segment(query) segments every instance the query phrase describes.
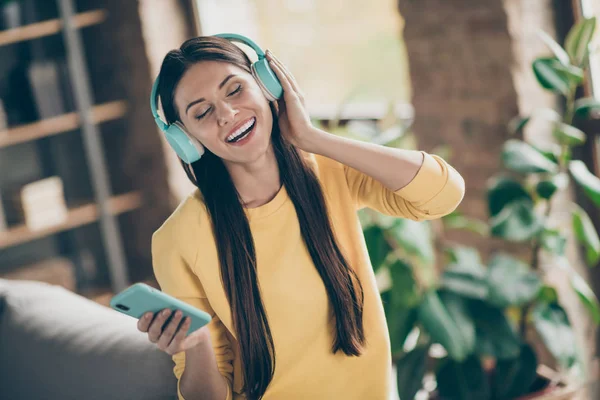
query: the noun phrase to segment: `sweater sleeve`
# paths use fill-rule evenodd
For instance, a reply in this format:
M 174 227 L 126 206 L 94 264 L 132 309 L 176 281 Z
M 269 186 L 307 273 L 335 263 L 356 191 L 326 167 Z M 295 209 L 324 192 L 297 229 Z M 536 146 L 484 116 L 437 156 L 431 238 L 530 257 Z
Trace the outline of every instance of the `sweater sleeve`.
M 227 382 L 227 395 L 226 400 L 232 400 L 233 366 L 234 355 L 226 332 L 226 328 L 215 313 L 206 297 L 205 292 L 199 279 L 181 255 L 171 237 L 167 236 L 159 230 L 152 236 L 152 256 L 154 273 L 162 291 L 210 314 L 212 319 L 208 327 L 219 371 Z M 173 355 L 174 367 L 174 374 L 177 379 L 178 400 L 185 400 L 181 393 L 179 385 L 185 368 L 185 351 Z
M 458 172 L 439 156 L 424 153 L 423 163 L 413 180 L 404 187 L 396 191 L 392 191 L 373 178 L 355 169 L 345 166 L 346 179 L 352 196 L 358 208 L 368 207 L 387 215 L 406 218 L 418 221 L 439 218 L 450 213 L 456 209 L 464 197 L 465 187 L 464 180 Z

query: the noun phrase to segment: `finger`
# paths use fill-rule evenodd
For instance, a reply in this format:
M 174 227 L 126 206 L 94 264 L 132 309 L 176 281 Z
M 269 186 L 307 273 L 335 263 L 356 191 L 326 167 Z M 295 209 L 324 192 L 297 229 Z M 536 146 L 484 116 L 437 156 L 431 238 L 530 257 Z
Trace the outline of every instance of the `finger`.
M 290 81 L 291 85 L 295 91 L 299 94 L 300 92 L 299 86 L 294 76 L 284 64 L 269 50 L 267 50 L 268 59 L 270 58 L 272 61 L 272 63 L 276 64 L 280 69 L 286 76 Z
M 149 312 L 147 313 L 146 313 L 138 320 L 137 327 L 141 332 L 147 332 L 152 321 L 153 314 Z
M 177 353 L 181 347 L 181 345 L 185 338 L 191 324 L 191 319 L 188 317 L 186 317 L 183 322 L 180 326 L 176 334 L 171 341 L 168 346 L 166 350 L 167 353 L 172 355 Z
M 182 318 L 182 313 L 179 309 L 174 313 L 172 318 L 166 327 L 163 331 L 157 343 L 158 347 L 162 350 L 166 350 L 176 333 L 180 322 Z
M 289 71 L 282 62 L 277 59 L 273 54 L 269 52 L 271 58 L 270 63 L 271 66 L 277 67 L 281 70 L 288 80 L 292 89 L 296 94 L 300 101 L 300 103 L 304 105 L 304 95 L 299 86 L 294 76 Z
M 278 77 L 281 84 L 283 88 L 284 94 L 284 96 L 293 96 L 297 99 L 297 93 L 291 85 L 290 81 L 276 64 L 271 64 L 271 67 Z
M 279 67 L 279 68 L 285 75 L 289 80 L 292 87 L 298 96 L 302 99 L 303 97 L 302 90 L 300 90 L 300 85 L 298 85 L 298 82 L 294 76 L 290 71 L 274 54 L 269 51 L 269 57 L 271 58 L 271 62 Z
M 162 332 L 162 329 L 166 320 L 171 313 L 170 309 L 165 309 L 158 313 L 155 317 L 150 326 L 148 333 L 149 340 L 153 343 L 157 343 L 159 339 Z

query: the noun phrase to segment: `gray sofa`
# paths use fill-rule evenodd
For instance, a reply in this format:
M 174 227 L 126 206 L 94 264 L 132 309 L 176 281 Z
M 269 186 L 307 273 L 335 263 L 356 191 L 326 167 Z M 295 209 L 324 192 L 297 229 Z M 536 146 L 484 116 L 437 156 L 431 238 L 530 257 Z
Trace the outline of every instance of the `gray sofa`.
M 176 381 L 172 372 L 173 364 L 170 356 L 160 351 L 148 341 L 146 335 L 136 330 L 136 320 L 100 305 L 60 287 L 38 282 L 5 280 L 0 278 L 0 399 L 25 400 L 45 399 L 128 400 L 176 399 Z

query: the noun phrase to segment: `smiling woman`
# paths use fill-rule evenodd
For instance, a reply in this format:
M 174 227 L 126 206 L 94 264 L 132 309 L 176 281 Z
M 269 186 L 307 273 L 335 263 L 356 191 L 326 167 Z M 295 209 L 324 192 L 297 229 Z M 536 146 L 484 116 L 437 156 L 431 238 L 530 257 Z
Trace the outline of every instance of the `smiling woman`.
M 239 163 L 253 161 L 265 152 L 269 144 L 272 127 L 272 117 L 268 102 L 257 83 L 249 72 L 235 65 L 216 61 L 204 61 L 191 66 L 183 75 L 174 92 L 174 102 L 175 120 L 180 121 L 189 135 L 201 143 L 212 153 L 222 159 L 230 168 Z M 238 130 L 243 127 L 248 128 L 253 127 L 252 135 L 242 142 L 230 140 L 239 135 Z M 244 144 L 248 145 L 241 149 Z
M 337 137 L 312 126 L 305 107 L 303 93 L 291 72 L 273 54 L 267 52 L 268 71 L 284 93 L 273 98 L 255 65 L 240 48 L 221 37 L 205 36 L 191 39 L 165 56 L 155 88 L 162 102 L 166 123 L 158 123 L 168 136 L 173 127 L 199 150 L 193 158 L 182 157 L 182 164 L 195 189 L 153 235 L 153 267 L 162 290 L 212 315 L 211 324 L 185 337 L 187 327 L 178 314 L 148 315 L 138 326 L 161 349 L 174 357 L 180 398 L 251 399 L 387 399 L 390 393 L 391 371 L 390 346 L 383 308 L 356 213 L 366 206 L 389 215 L 420 220 L 438 218 L 453 211 L 462 199 L 465 185 L 460 175 L 441 158 L 418 151 L 394 149 Z

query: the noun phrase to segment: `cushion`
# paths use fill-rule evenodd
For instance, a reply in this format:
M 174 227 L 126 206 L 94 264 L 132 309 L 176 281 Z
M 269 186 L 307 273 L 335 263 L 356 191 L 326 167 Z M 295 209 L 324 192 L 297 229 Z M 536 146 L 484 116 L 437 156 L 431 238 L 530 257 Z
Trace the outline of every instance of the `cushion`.
M 146 334 L 139 332 L 136 327 L 137 320 L 94 302 L 58 286 L 28 281 L 12 281 L 0 279 L 0 399 L 84 399 L 88 400 L 125 399 L 175 399 L 177 391 L 172 359 L 147 340 Z

